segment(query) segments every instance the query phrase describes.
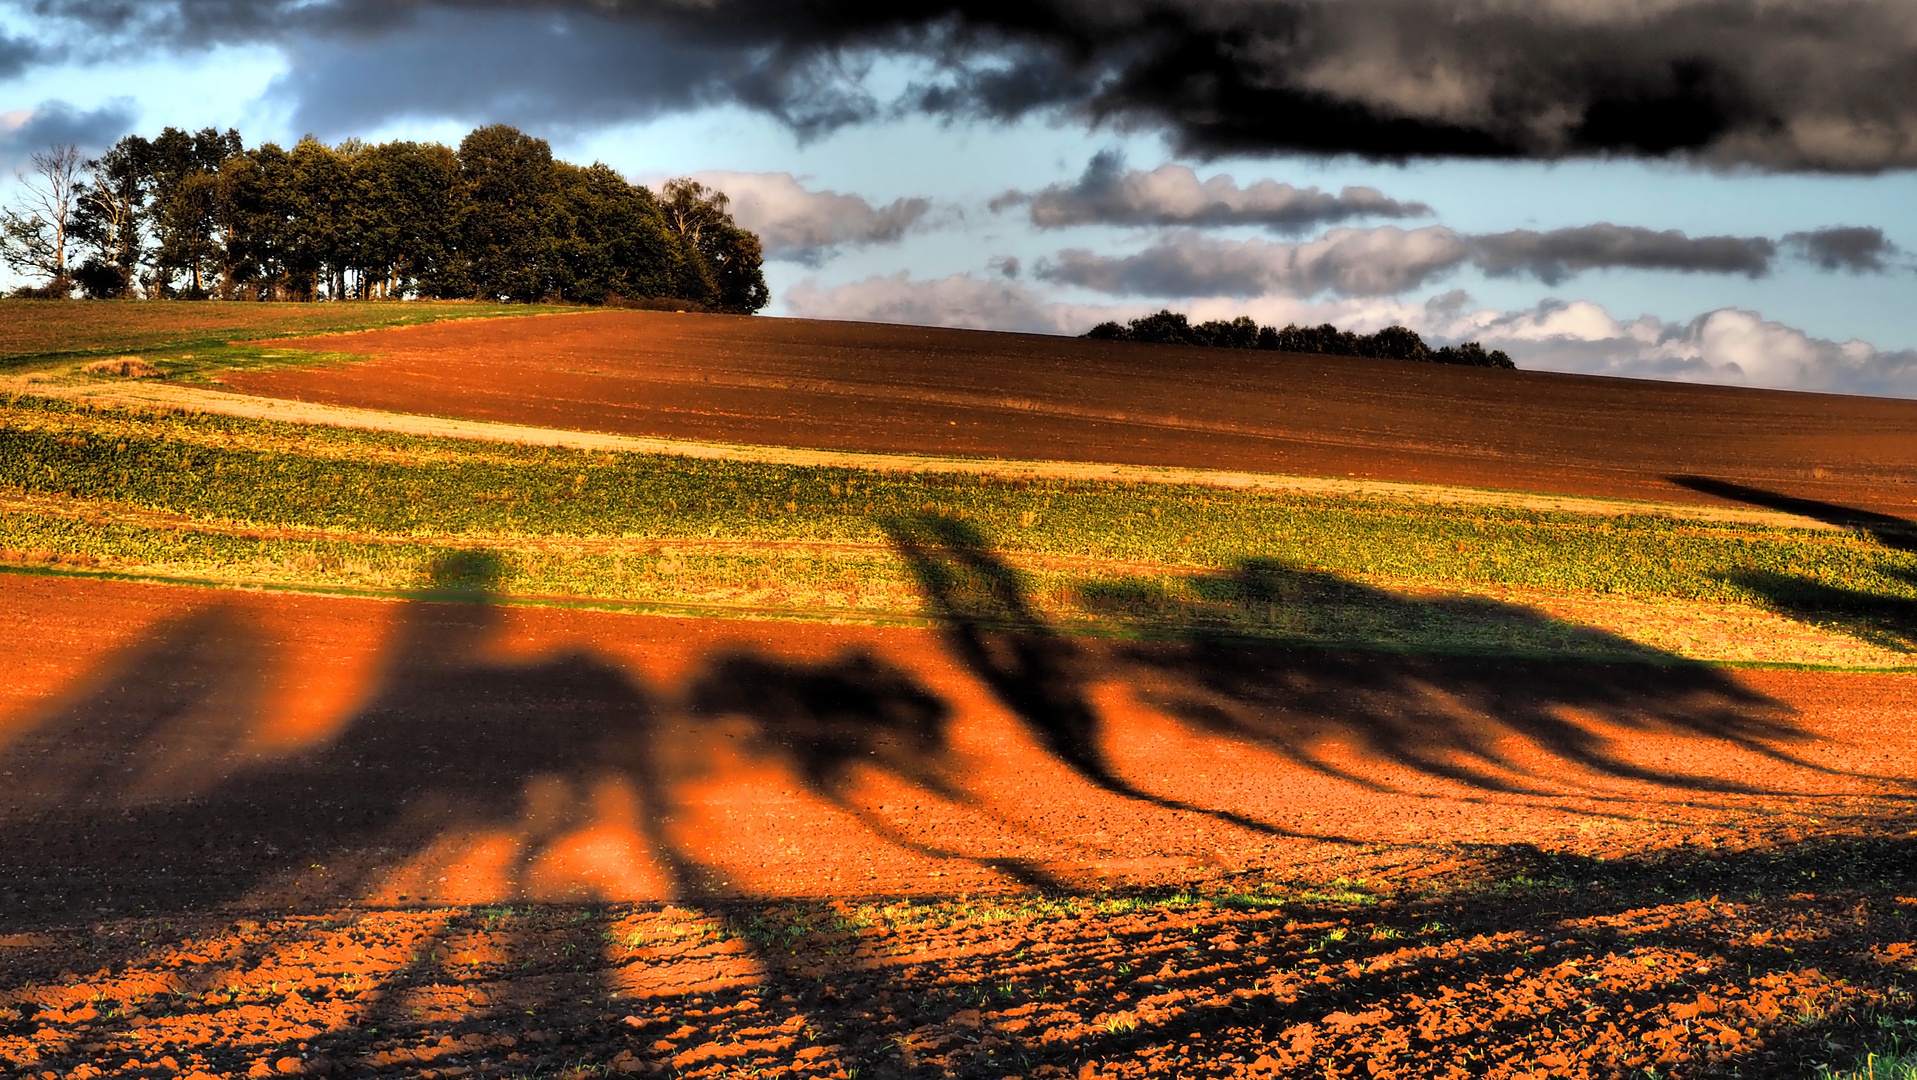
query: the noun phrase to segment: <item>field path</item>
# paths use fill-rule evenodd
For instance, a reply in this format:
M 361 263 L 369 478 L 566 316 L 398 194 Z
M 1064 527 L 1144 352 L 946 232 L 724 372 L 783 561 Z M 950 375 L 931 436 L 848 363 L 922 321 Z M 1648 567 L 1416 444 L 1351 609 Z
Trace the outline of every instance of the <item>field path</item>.
M 952 473 L 1007 478 L 1185 485 L 1305 495 L 1382 499 L 1444 505 L 1479 506 L 1606 516 L 1649 515 L 1684 520 L 1798 529 L 1833 529 L 1839 527 L 1806 515 L 1747 508 L 1547 494 L 1457 486 L 1129 464 L 1005 459 L 813 449 L 637 436 L 442 417 L 300 401 L 147 380 L 80 379 L 37 373 L 0 380 L 0 392 L 80 401 L 104 407 L 177 409 L 252 419 L 582 450 L 642 453 L 782 465 L 908 473 Z

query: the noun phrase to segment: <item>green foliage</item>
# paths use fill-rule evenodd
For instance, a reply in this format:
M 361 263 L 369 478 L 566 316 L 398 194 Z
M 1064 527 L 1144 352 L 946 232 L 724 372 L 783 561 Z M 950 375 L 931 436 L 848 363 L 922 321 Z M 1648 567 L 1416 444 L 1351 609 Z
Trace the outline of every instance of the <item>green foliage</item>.
M 472 131 L 460 144 L 458 156 L 463 193 L 453 225 L 464 250 L 466 268 L 477 298 L 533 301 L 557 292 L 553 274 L 556 268 L 555 187 L 554 162 L 549 145 L 506 125 L 493 125 Z
M 770 298 L 762 274 L 763 252 L 757 236 L 735 226 L 727 212 L 728 197 L 687 178 L 668 182 L 663 191 L 662 207 L 665 219 L 687 248 L 689 276 L 681 294 L 706 302 L 718 310 L 749 314 L 763 308 Z
M 74 275 L 89 298 L 166 297 L 287 301 L 424 298 L 603 303 L 623 299 L 673 299 L 729 311 L 752 313 L 767 303 L 759 239 L 732 222 L 723 196 L 686 181 L 673 188 L 690 229 L 672 225 L 653 194 L 599 163 L 586 168 L 553 159 L 548 143 L 502 124 L 475 129 L 455 150 L 436 144 L 396 142 L 370 146 L 353 139 L 332 148 L 308 136 L 289 151 L 270 143 L 247 151 L 236 132 L 164 130 L 155 140 L 130 135 L 88 166 L 92 178 L 79 189 L 73 236 L 85 256 Z
M 181 371 L 181 356 L 219 353 L 228 360 L 256 350 L 228 345 L 231 341 L 404 326 L 441 320 L 527 314 L 525 307 L 494 304 L 415 302 L 403 304 L 347 303 L 321 305 L 265 303 L 204 304 L 163 301 L 110 303 L 78 301 L 59 302 L 0 300 L 0 366 L 12 367 L 70 358 L 168 350 L 171 355 L 156 358 L 170 371 Z
M 1127 325 L 1106 321 L 1083 335 L 1092 339 L 1362 357 L 1509 369 L 1516 366 L 1502 350 L 1486 351 L 1477 341 L 1431 349 L 1414 330 L 1393 325 L 1368 336 L 1340 329 L 1328 323 L 1313 328 L 1291 325 L 1281 328 L 1262 326 L 1244 315 L 1230 321 L 1214 320 L 1192 326 L 1185 315 L 1167 310 L 1133 320 Z

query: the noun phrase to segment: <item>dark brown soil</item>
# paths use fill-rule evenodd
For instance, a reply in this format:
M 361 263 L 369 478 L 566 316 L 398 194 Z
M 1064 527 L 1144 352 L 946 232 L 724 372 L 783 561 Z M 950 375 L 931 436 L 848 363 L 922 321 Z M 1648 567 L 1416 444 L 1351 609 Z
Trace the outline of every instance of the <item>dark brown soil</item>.
M 230 385 L 254 393 L 332 404 L 624 434 L 822 448 L 1107 462 L 1421 482 L 1668 501 L 1757 503 L 1822 517 L 1862 510 L 1902 517 L 1917 503 L 1917 402 L 1280 354 L 1094 342 L 1054 337 L 802 320 L 610 311 L 534 319 L 456 323 L 310 339 L 300 347 L 370 354 L 363 364 L 231 374 Z
M 1205 642 L 1094 642 L 955 620 L 942 631 L 663 619 L 489 604 L 331 599 L 6 574 L 0 583 L 0 1067 L 21 1075 L 686 1075 L 1118 1075 L 1455 1076 L 1779 1075 L 1859 1049 L 1877 1018 L 1909 1018 L 1917 907 L 1910 809 L 1917 755 L 1907 736 L 1917 677 L 1298 651 Z

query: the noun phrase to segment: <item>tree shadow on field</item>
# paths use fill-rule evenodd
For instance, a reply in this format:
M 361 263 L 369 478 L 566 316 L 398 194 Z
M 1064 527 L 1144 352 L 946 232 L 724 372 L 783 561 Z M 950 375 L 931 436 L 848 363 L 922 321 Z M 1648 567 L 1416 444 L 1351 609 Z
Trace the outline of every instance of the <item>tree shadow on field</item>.
M 1806 738 L 1783 705 L 1715 669 L 1586 626 L 1572 629 L 1578 644 L 1618 660 L 1269 647 L 1191 625 L 1172 644 L 1142 643 L 1118 649 L 1123 660 L 1153 674 L 1136 679 L 1147 700 L 1206 731 L 1266 746 L 1316 771 L 1375 786 L 1372 781 L 1329 763 L 1322 751 L 1337 746 L 1420 773 L 1494 791 L 1541 794 L 1527 782 L 1538 774 L 1499 748 L 1514 737 L 1543 754 L 1553 777 L 1567 764 L 1597 775 L 1692 791 L 1759 793 L 1759 789 L 1733 780 L 1647 767 L 1614 755 L 1606 729 L 1713 741 L 1799 768 L 1817 768 L 1780 747 Z M 1284 603 L 1296 597 L 1364 613 L 1364 625 L 1487 620 L 1534 628 L 1563 625 L 1541 612 L 1478 598 L 1412 599 L 1319 572 L 1253 559 L 1212 584 L 1248 603 Z
M 1180 809 L 1203 809 L 1138 788 L 1107 759 L 1105 724 L 1088 695 L 1093 681 L 1118 677 L 1140 699 L 1205 735 L 1263 747 L 1312 770 L 1382 791 L 1387 784 L 1333 761 L 1335 750 L 1492 792 L 1546 794 L 1543 781 L 1574 782 L 1562 768 L 1684 791 L 1753 794 L 1763 790 L 1734 779 L 1648 766 L 1617 755 L 1606 729 L 1713 741 L 1793 767 L 1824 771 L 1782 749 L 1808 737 L 1790 721 L 1789 708 L 1715 670 L 1594 629 L 1569 626 L 1536 611 L 1476 598 L 1411 599 L 1330 575 L 1258 560 L 1194 583 L 1208 604 L 1159 603 L 1150 618 L 1155 640 L 1108 643 L 1074 640 L 1053 629 L 1024 593 L 1018 573 L 989 550 L 982 535 L 964 521 L 922 518 L 890 525 L 894 542 L 912 567 L 959 655 L 1060 759 L 1107 792 Z M 1488 619 L 1529 632 L 1557 632 L 1586 649 L 1626 658 L 1622 661 L 1459 655 L 1329 647 L 1301 647 L 1251 639 L 1217 622 L 1217 603 L 1308 608 L 1319 629 L 1337 636 L 1341 620 L 1362 631 Z M 1106 582 L 1085 600 L 1096 611 L 1103 596 L 1119 608 L 1142 590 Z M 1202 811 L 1268 833 L 1275 828 L 1229 811 Z M 1515 740 L 1533 749 L 1528 764 L 1507 750 Z
M 1666 478 L 1672 483 L 1690 490 L 1728 500 L 1809 518 L 1834 526 L 1863 529 L 1885 546 L 1902 551 L 1917 551 L 1917 523 L 1882 513 L 1789 495 L 1770 490 L 1704 476 L 1690 475 L 1674 475 Z
M 1106 792 L 1171 810 L 1200 813 L 1259 833 L 1281 834 L 1276 826 L 1230 810 L 1210 808 L 1143 790 L 1120 775 L 1101 748 L 1101 719 L 1087 692 L 1098 673 L 1096 658 L 1074 642 L 1051 629 L 1029 601 L 1015 571 L 991 553 L 978 531 L 963 521 L 939 516 L 891 521 L 886 528 L 944 624 L 953 652 L 1028 728 L 1046 749 L 1086 780 Z
M 784 761 L 807 789 L 889 843 L 931 859 L 967 859 L 1030 887 L 1051 888 L 1057 884 L 1030 860 L 972 855 L 915 837 L 860 802 L 855 793 L 856 769 L 874 769 L 939 799 L 977 810 L 976 800 L 953 768 L 948 735 L 951 707 L 889 662 L 864 650 L 854 650 L 824 664 L 796 664 L 737 651 L 715 655 L 691 681 L 685 701 L 693 717 L 715 719 L 741 716 L 752 723 L 747 752 Z
M 729 924 L 739 903 L 709 837 L 681 828 L 675 794 L 701 778 L 700 740 L 742 721 L 745 753 L 778 764 L 879 839 L 937 858 L 966 858 L 1036 887 L 1052 883 L 1019 860 L 975 858 L 921 843 L 853 798 L 854 770 L 870 770 L 949 800 L 966 799 L 950 775 L 949 704 L 885 658 L 855 649 L 817 663 L 791 662 L 739 649 L 704 658 L 683 700 L 658 694 L 627 668 L 577 649 L 519 658 L 501 651 L 510 628 L 493 596 L 500 566 L 493 554 L 467 551 L 441 560 L 425 587 L 401 605 L 363 700 L 320 737 L 289 749 L 261 750 L 258 734 L 271 723 L 275 644 L 240 604 L 220 604 L 163 623 L 88 678 L 86 688 L 20 724 L 0 752 L 0 932 L 55 930 L 103 918 L 171 919 L 218 939 L 236 914 L 407 908 L 432 924 L 356 1007 L 354 1023 L 308 1039 L 314 1053 L 366 1066 L 376 1041 L 493 1029 L 601 1025 L 614 986 L 591 958 L 606 949 L 610 918 L 602 898 L 650 868 L 654 893 Z M 439 1021 L 414 1014 L 414 995 L 472 980 L 447 957 L 485 918 L 461 907 L 461 889 L 476 873 L 485 903 L 540 904 L 500 938 L 521 995 Z M 557 875 L 580 839 L 618 826 L 638 835 L 636 845 L 600 852 L 585 877 Z M 756 941 L 747 952 L 768 984 L 804 991 L 810 984 L 777 949 Z M 236 1044 L 203 1049 L 210 1069 L 244 1072 L 263 1050 Z M 619 1030 L 642 1048 L 681 1025 L 657 1016 Z M 127 1020 L 97 1021 L 87 1035 L 98 1042 L 130 1030 Z M 569 1035 L 541 1053 L 562 1062 Z M 242 949 L 236 972 L 262 959 Z M 215 962 L 203 978 L 226 979 Z
M 587 784 L 620 741 L 646 738 L 657 706 L 625 673 L 577 652 L 520 665 L 487 657 L 500 617 L 488 598 L 498 570 L 493 555 L 463 552 L 436 565 L 427 588 L 405 608 L 368 700 L 323 743 L 288 753 L 258 751 L 251 740 L 266 722 L 260 682 L 271 658 L 246 621 L 232 607 L 212 607 L 162 629 L 81 697 L 0 752 L 0 770 L 36 779 L 14 799 L 0 834 L 15 902 L 50 909 L 117 880 L 155 906 L 217 904 L 271 894 L 313 903 L 353 899 L 377 887 L 383 875 L 425 850 L 454 822 L 475 829 L 502 828 L 522 815 L 521 792 L 536 776 L 549 775 Z M 540 838 L 529 833 L 519 859 L 502 872 L 517 879 Z M 289 872 L 317 864 L 325 875 L 300 875 Z
M 1769 571 L 1741 571 L 1726 575 L 1725 580 L 1759 595 L 1771 608 L 1806 623 L 1831 625 L 1886 649 L 1917 653 L 1917 597 L 1889 595 L 1822 582 L 1809 577 Z M 1790 496 L 1768 490 L 1697 476 L 1676 476 L 1669 479 L 1687 488 L 1727 499 L 1808 517 L 1837 527 L 1860 529 L 1885 547 L 1903 553 L 1917 553 L 1917 523 L 1881 513 Z M 1880 564 L 1877 572 L 1917 588 L 1917 567 Z
M 308 1045 L 356 1074 L 425 1069 L 429 1059 L 375 1057 L 484 1035 L 516 1037 L 522 1073 L 577 1066 L 587 1049 L 663 1071 L 691 1038 L 721 1043 L 738 1067 L 791 1068 L 795 1044 L 766 1035 L 817 1027 L 863 1075 L 942 1073 L 899 1054 L 937 1024 L 972 1058 L 944 1074 L 1003 1075 L 1028 1058 L 1071 1072 L 1089 1058 L 1121 1059 L 1148 1037 L 1191 1046 L 1199 1056 L 1250 1031 L 1266 1043 L 1359 1001 L 1394 1007 L 1413 976 L 1421 993 L 1483 976 L 1476 952 L 1455 950 L 1418 971 L 1366 969 L 1343 984 L 1299 982 L 1297 1002 L 1275 1002 L 1261 950 L 1222 946 L 1167 922 L 1088 919 L 1064 942 L 1030 922 L 976 948 L 914 930 L 863 928 L 867 936 L 920 934 L 898 953 L 751 931 L 820 914 L 765 896 L 751 902 L 722 887 L 720 841 L 687 828 L 674 793 L 701 776 L 683 737 L 737 734 L 746 756 L 774 763 L 871 836 L 929 857 L 966 858 L 1057 895 L 1035 865 L 956 854 L 861 806 L 857 787 L 866 774 L 959 804 L 973 798 L 953 749 L 952 704 L 880 654 L 852 649 L 809 662 L 732 649 L 697 658 L 683 697 L 655 690 L 627 668 L 579 649 L 519 659 L 501 650 L 511 628 L 492 596 L 498 563 L 473 552 L 440 562 L 428 587 L 402 606 L 367 696 L 326 737 L 277 754 L 256 749 L 272 645 L 231 605 L 167 623 L 0 748 L 0 928 L 61 931 L 142 905 L 221 935 L 237 910 L 330 911 L 347 923 L 374 915 L 356 900 L 400 892 L 424 927 L 344 1010 L 354 1019 L 273 1047 L 229 1039 L 199 1048 L 208 1071 L 236 1073 Z M 1106 751 L 1110 722 L 1093 698 L 1099 684 L 1117 680 L 1196 733 L 1378 786 L 1327 757 L 1329 746 L 1490 791 L 1526 790 L 1537 770 L 1500 749 L 1515 737 L 1539 749 L 1546 763 L 1691 791 L 1742 790 L 1714 778 L 1640 767 L 1611 754 L 1600 726 L 1722 742 L 1789 762 L 1778 746 L 1802 738 L 1782 706 L 1709 669 L 1673 663 L 1510 660 L 1277 647 L 1230 638 L 1201 606 L 1159 612 L 1166 641 L 1075 640 L 1047 623 L 1012 568 L 966 523 L 931 517 L 892 525 L 892 535 L 943 622 L 951 652 L 1066 767 L 1098 791 L 1272 835 L 1285 831 L 1232 809 L 1202 807 L 1133 782 Z M 602 870 L 653 868 L 659 893 L 728 931 L 697 962 L 748 970 L 710 983 L 667 983 L 649 1000 L 629 999 L 608 943 L 619 914 L 593 893 L 536 892 L 569 840 L 623 822 L 637 838 Z M 1249 562 L 1199 590 L 1219 603 L 1343 606 L 1407 624 L 1464 612 L 1273 564 Z M 503 957 L 481 975 L 449 956 L 493 917 L 433 893 L 472 838 L 486 839 L 496 892 L 521 905 L 496 936 Z M 1508 849 L 1512 873 L 1605 884 L 1566 903 L 1595 914 L 1644 904 L 1670 873 Z M 1220 917 L 1273 916 L 1261 929 L 1293 963 L 1324 955 L 1308 911 L 1247 906 Z M 1091 1002 L 1071 1037 L 1043 1038 L 1039 1027 L 979 1027 L 979 1012 L 1038 1004 L 1079 1009 L 1078 994 Z M 48 1020 L 81 1033 L 45 1065 L 72 1069 L 109 1042 L 138 1043 L 132 1020 Z M 1097 1013 L 1182 985 L 1192 992 L 1176 1019 L 1091 1028 Z M 1560 916 L 1492 896 L 1475 909 L 1488 938 L 1518 919 L 1541 940 Z M 198 967 L 211 979 L 244 973 L 266 948 L 298 950 L 318 926 Z M 230 1014 L 210 981 L 174 1007 L 206 1031 Z M 1369 960 L 1402 946 L 1354 937 L 1340 958 Z M 1908 842 L 1859 859 L 1908 874 Z M 1432 917 L 1409 909 L 1390 914 L 1400 944 Z M 129 948 L 123 956 L 87 955 L 86 965 L 168 961 Z M 1763 857 L 1750 853 L 1723 873 L 1749 875 Z M 1528 962 L 1514 943 L 1496 967 Z M 1511 608 L 1514 622 L 1546 617 Z M 1249 992 L 1215 989 L 1227 977 Z

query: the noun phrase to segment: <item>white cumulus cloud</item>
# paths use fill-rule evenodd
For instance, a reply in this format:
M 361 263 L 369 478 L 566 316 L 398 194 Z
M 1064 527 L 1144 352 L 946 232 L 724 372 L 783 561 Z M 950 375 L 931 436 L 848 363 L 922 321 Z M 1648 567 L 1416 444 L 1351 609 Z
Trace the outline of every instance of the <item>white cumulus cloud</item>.
M 1881 350 L 1858 338 L 1842 342 L 1820 338 L 1748 310 L 1727 307 L 1704 313 L 1686 322 L 1668 322 L 1647 316 L 1624 322 L 1590 301 L 1550 301 L 1516 312 L 1479 312 L 1440 322 L 1430 330 L 1452 339 L 1471 337 L 1507 350 L 1523 367 L 1597 374 L 1772 388 L 1917 398 L 1917 350 Z

